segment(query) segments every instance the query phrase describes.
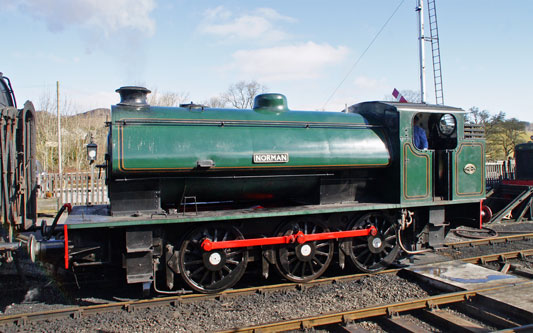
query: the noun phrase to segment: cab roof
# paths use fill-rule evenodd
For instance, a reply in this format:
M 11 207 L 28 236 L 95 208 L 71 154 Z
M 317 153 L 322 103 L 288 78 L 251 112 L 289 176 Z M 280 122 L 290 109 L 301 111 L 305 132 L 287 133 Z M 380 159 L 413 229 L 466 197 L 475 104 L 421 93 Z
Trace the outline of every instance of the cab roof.
M 396 111 L 401 112 L 413 112 L 436 113 L 458 113 L 463 114 L 466 112 L 460 108 L 442 105 L 419 103 L 403 103 L 391 101 L 371 101 L 369 102 L 364 102 L 353 105 L 354 109 L 355 108 L 366 106 L 367 107 L 372 104 L 376 105 L 380 105 L 383 107 L 388 106 L 392 106 Z

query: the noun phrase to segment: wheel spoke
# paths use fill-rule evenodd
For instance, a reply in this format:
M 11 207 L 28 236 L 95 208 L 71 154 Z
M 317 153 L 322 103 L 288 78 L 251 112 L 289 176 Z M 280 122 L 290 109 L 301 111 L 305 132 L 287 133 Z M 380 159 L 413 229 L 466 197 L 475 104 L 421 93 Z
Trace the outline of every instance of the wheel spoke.
M 313 265 L 312 261 L 311 261 L 307 263 L 312 274 L 315 274 L 316 272 L 313 266 Z
M 201 260 L 195 260 L 186 262 L 185 264 L 186 266 L 195 265 L 202 264 L 203 262 L 203 260 L 199 259 Z
M 302 263 L 301 261 L 297 261 L 293 269 L 291 270 L 293 271 L 297 271 L 300 266 Z
M 228 259 L 227 258 L 226 263 L 229 263 L 234 265 L 238 265 L 239 263 L 239 261 Z
M 312 261 L 313 262 L 318 266 L 322 267 L 325 264 L 322 262 L 315 256 Z
M 233 258 L 240 255 L 243 252 L 237 251 L 234 251 L 226 253 L 226 257 L 229 258 Z
M 363 262 L 364 265 L 367 265 L 369 260 L 372 258 L 372 253 L 369 251 L 367 251 L 368 254 Z
M 328 256 L 328 253 L 320 251 L 315 251 L 315 255 Z
M 202 267 L 197 268 L 197 269 L 189 275 L 192 277 L 198 275 L 199 273 L 205 270 L 205 267 L 201 266 Z
M 397 238 L 396 234 L 390 236 L 386 238 L 385 237 L 385 241 L 390 243 L 391 240 L 395 240 Z
M 288 264 L 290 265 L 299 259 L 295 256 L 296 257 L 291 258 L 293 259 L 288 260 Z
M 209 275 L 209 271 L 206 270 L 204 274 L 200 280 L 199 283 L 202 284 L 208 276 Z

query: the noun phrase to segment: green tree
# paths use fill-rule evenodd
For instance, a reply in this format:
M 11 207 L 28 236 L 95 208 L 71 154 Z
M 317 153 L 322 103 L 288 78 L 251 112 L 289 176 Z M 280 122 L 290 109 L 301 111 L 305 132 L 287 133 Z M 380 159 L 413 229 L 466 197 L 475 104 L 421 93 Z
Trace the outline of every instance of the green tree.
M 522 143 L 526 141 L 525 137 L 526 133 L 525 129 L 526 127 L 526 123 L 515 118 L 506 119 L 494 126 L 495 135 L 494 142 L 500 149 L 504 154 L 505 159 L 514 155 L 514 148 L 517 144 Z
M 506 119 L 506 114 L 501 111 L 499 113 L 491 115 L 489 111 L 485 110 L 481 111 L 475 106 L 470 109 L 466 116 L 466 120 L 474 123 L 483 125 L 485 130 L 487 159 L 492 160 L 501 160 L 513 157 L 515 145 L 526 141 L 526 127 L 527 123 L 514 118 Z

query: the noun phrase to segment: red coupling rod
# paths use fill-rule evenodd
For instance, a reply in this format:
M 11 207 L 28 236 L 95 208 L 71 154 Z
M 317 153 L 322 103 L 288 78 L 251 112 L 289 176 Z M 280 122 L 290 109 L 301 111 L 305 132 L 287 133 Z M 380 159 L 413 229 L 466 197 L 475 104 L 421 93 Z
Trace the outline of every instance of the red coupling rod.
M 301 231 L 295 235 L 282 236 L 276 237 L 261 238 L 247 239 L 243 239 L 227 241 L 222 241 L 214 242 L 207 238 L 202 242 L 201 247 L 206 251 L 229 248 L 234 248 L 255 246 L 266 245 L 287 244 L 294 243 L 297 235 L 301 234 Z
M 376 236 L 378 232 L 375 226 L 370 226 L 369 228 L 365 229 L 321 233 L 311 234 L 305 234 L 301 231 L 293 235 L 273 237 L 246 239 L 242 239 L 227 241 L 218 241 L 214 242 L 207 238 L 202 242 L 201 246 L 203 250 L 208 251 L 230 248 L 236 248 L 268 245 L 289 244 L 295 243 L 302 244 L 309 241 L 326 240 L 344 238 L 370 236 L 368 235 Z
M 377 236 L 377 230 L 375 226 L 370 226 L 369 228 L 365 229 L 350 230 L 346 231 L 331 232 L 312 234 L 299 234 L 301 233 L 296 234 L 296 241 L 300 244 L 311 241 L 324 240 L 336 239 L 340 238 L 361 237 L 372 235 L 373 236 Z

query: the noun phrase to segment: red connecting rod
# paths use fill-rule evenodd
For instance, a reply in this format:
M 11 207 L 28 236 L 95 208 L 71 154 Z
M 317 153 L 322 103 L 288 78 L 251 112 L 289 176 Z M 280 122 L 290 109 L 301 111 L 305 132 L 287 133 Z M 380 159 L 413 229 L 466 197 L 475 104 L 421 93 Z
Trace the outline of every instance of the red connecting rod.
M 367 229 L 363 229 L 320 233 L 312 234 L 305 234 L 301 231 L 293 235 L 284 236 L 234 240 L 226 241 L 216 241 L 214 242 L 207 238 L 202 242 L 201 246 L 203 250 L 208 251 L 230 248 L 235 248 L 270 245 L 285 244 L 297 243 L 301 244 L 312 241 L 336 239 L 345 238 L 370 236 L 368 235 L 376 236 L 378 232 L 375 226 L 371 226 Z

